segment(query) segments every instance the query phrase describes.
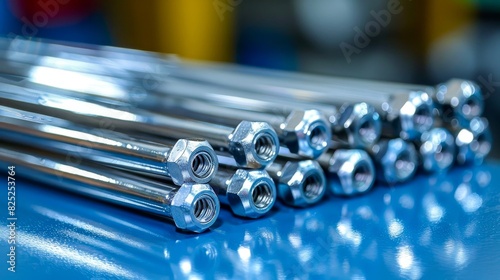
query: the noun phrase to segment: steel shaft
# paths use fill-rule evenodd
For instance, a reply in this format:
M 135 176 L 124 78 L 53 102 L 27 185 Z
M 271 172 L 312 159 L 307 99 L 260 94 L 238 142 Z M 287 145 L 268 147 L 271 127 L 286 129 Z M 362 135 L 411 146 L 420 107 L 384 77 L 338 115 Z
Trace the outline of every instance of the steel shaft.
M 423 91 L 414 91 L 389 87 L 385 89 L 364 87 L 355 88 L 350 85 L 340 85 L 334 80 L 330 81 L 326 78 L 320 82 L 303 79 L 287 78 L 280 74 L 272 75 L 254 73 L 250 70 L 244 74 L 229 70 L 237 67 L 226 67 L 208 64 L 183 63 L 172 73 L 174 77 L 237 89 L 260 93 L 275 97 L 288 98 L 293 100 L 306 101 L 335 105 L 341 105 L 349 103 L 365 102 L 375 107 L 385 122 L 384 130 L 385 135 L 393 137 L 398 136 L 408 139 L 416 139 L 425 131 L 432 127 L 433 121 L 433 103 L 429 94 Z
M 123 134 L 103 129 L 96 129 L 72 123 L 64 120 L 25 111 L 0 106 L 0 131 L 2 135 L 2 140 L 37 147 L 67 155 L 68 160 L 77 161 L 82 157 L 109 165 L 150 175 L 169 176 L 177 186 L 188 182 L 198 183 L 208 183 L 215 174 L 218 167 L 217 156 L 207 141 L 180 139 L 173 145 L 165 145 L 149 141 L 142 141 Z
M 255 168 L 263 167 L 273 161 L 278 152 L 278 139 L 274 130 L 267 123 L 241 121 L 236 128 L 209 123 L 165 116 L 151 113 L 131 107 L 106 103 L 96 99 L 88 100 L 84 98 L 70 97 L 45 91 L 30 90 L 10 84 L 0 83 L 0 99 L 2 103 L 8 106 L 56 117 L 78 123 L 125 132 L 143 133 L 172 139 L 187 138 L 200 138 L 205 139 L 215 148 L 233 155 L 240 166 Z
M 176 226 L 181 229 L 197 232 L 204 231 L 214 223 L 219 213 L 219 201 L 212 189 L 207 184 L 184 184 L 180 187 L 173 186 L 155 181 L 149 180 L 105 167 L 81 163 L 77 165 L 67 163 L 62 159 L 46 155 L 41 152 L 12 146 L 0 148 L 0 166 L 6 170 L 8 166 L 15 166 L 16 173 L 23 177 L 41 182 L 48 186 L 56 187 L 69 191 L 154 214 L 173 220 Z

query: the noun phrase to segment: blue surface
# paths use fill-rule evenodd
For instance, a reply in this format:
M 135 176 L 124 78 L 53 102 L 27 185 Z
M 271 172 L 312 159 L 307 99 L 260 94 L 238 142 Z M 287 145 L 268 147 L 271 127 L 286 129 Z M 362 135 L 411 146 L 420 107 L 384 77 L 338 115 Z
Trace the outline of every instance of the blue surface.
M 482 166 L 469 169 L 457 168 L 441 178 L 421 176 L 411 183 L 400 187 L 378 187 L 368 195 L 351 199 L 331 198 L 312 208 L 298 210 L 279 205 L 269 216 L 259 220 L 241 220 L 224 211 L 211 231 L 200 235 L 177 232 L 170 223 L 95 201 L 45 187 L 36 187 L 17 174 L 17 225 L 16 274 L 7 272 L 7 231 L 3 225 L 0 236 L 2 263 L 0 279 L 47 279 L 49 275 L 54 279 L 168 279 L 172 278 L 251 279 L 292 279 L 295 274 L 299 279 L 325 277 L 368 279 L 379 278 L 456 278 L 497 279 L 500 259 L 500 198 L 497 187 L 500 183 L 500 163 L 490 163 Z M 2 220 L 6 221 L 6 199 L 2 199 Z M 8 194 L 6 188 L 2 188 L 3 198 Z

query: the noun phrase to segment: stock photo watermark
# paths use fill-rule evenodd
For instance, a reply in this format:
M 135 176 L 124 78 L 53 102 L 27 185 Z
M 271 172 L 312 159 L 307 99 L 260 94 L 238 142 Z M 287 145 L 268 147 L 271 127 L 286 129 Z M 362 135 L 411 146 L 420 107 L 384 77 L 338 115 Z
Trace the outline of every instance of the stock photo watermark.
M 481 76 L 483 75 L 478 76 L 477 80 L 481 86 L 485 89 L 483 92 L 483 99 L 486 99 L 496 92 L 497 88 L 500 88 L 500 80 L 494 82 L 494 78 L 493 74 L 489 74 L 487 77 Z
M 28 18 L 24 16 L 20 19 L 23 23 L 21 30 L 21 35 L 16 34 L 11 32 L 8 35 L 9 38 L 13 39 L 21 37 L 26 38 L 34 37 L 38 35 L 39 29 L 44 27 L 48 25 L 51 19 L 53 19 L 59 13 L 61 5 L 66 5 L 72 0 L 40 0 L 37 2 L 39 9 L 37 12 L 33 14 L 31 18 Z
M 12 272 L 16 272 L 16 231 L 17 227 L 16 206 L 16 166 L 8 166 L 7 173 L 7 213 L 8 211 L 7 222 L 8 234 L 7 238 L 8 248 L 7 257 L 8 271 Z
M 234 12 L 234 9 L 238 6 L 244 1 L 242 0 L 213 0 L 212 4 L 220 20 L 223 21 L 225 18 L 225 14 L 228 12 Z
M 378 12 L 374 10 L 370 11 L 370 15 L 372 16 L 373 20 L 367 22 L 363 29 L 358 26 L 353 28 L 355 34 L 352 43 L 342 42 L 339 46 L 348 64 L 351 63 L 353 55 L 359 55 L 363 49 L 369 46 L 373 38 L 377 37 L 383 30 L 383 29 L 388 27 L 394 16 L 400 14 L 404 9 L 400 0 L 389 0 L 385 9 L 380 10 Z

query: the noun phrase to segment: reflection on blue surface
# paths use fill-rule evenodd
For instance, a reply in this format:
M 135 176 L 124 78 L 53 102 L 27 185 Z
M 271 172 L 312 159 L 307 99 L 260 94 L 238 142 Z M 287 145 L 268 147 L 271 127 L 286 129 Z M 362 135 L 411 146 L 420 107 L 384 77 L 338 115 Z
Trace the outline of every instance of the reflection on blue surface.
M 257 220 L 244 220 L 234 217 L 227 211 L 222 211 L 220 221 L 208 232 L 200 235 L 177 232 L 172 224 L 159 219 L 43 187 L 36 187 L 19 177 L 17 183 L 17 271 L 15 275 L 7 271 L 7 264 L 3 261 L 0 279 L 15 276 L 21 279 L 31 279 L 43 275 L 76 279 L 169 279 L 174 278 L 207 279 L 280 279 L 332 277 L 366 279 L 380 277 L 417 279 L 428 276 L 435 278 L 495 278 L 500 258 L 499 207 L 500 197 L 496 187 L 500 182 L 500 164 L 489 164 L 471 169 L 454 169 L 446 177 L 419 177 L 408 185 L 391 188 L 378 187 L 366 196 L 349 199 L 331 198 L 313 208 L 296 210 L 280 205 L 265 218 Z M 3 227 L 0 239 L 3 259 L 7 251 L 7 234 Z

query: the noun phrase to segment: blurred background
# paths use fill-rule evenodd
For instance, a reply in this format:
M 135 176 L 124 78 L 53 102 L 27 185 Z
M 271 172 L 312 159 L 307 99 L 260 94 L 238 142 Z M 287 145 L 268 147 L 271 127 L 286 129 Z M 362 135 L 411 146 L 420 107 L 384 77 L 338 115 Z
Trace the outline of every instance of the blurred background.
M 154 0 L 143 1 L 123 0 L 0 0 L 0 36 L 25 38 L 34 37 L 117 46 L 177 54 L 187 58 L 230 62 L 261 67 L 321 74 L 414 83 L 437 84 L 453 77 L 475 80 L 482 88 L 486 99 L 486 115 L 493 130 L 494 139 L 500 139 L 500 127 L 496 121 L 499 117 L 500 67 L 500 0 L 374 0 L 370 1 L 352 0 Z M 500 145 L 494 145 L 491 157 L 500 158 Z

